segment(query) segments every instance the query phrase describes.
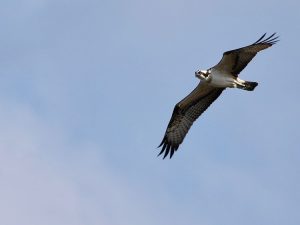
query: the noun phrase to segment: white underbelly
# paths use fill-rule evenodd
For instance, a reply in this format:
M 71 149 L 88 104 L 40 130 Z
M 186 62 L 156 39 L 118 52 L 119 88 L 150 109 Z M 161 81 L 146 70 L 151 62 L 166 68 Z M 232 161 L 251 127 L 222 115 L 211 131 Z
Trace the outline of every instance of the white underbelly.
M 212 79 L 211 80 L 210 85 L 217 87 L 232 87 L 234 86 L 234 82 L 235 78 L 232 75 L 228 74 L 221 73 L 220 71 L 216 70 L 212 70 L 211 75 Z

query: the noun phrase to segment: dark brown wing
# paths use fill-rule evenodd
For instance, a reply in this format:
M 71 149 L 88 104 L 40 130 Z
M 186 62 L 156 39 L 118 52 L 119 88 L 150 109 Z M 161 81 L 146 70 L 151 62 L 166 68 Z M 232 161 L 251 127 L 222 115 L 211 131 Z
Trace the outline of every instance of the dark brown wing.
M 162 141 L 159 147 L 163 146 L 159 156 L 164 152 L 164 158 L 170 153 L 170 159 L 178 148 L 183 141 L 185 137 L 193 123 L 218 97 L 222 92 L 225 88 L 218 88 L 212 87 L 204 83 L 200 82 L 200 84 L 186 97 L 178 103 L 176 105 Z
M 278 41 L 278 36 L 275 36 L 276 33 L 274 33 L 270 36 L 269 37 L 264 39 L 266 33 L 254 43 L 248 46 L 241 48 L 225 52 L 220 62 L 215 66 L 213 68 L 230 73 L 235 76 L 237 77 L 238 75 L 248 64 L 255 56 L 258 52 L 272 46 L 274 44 Z

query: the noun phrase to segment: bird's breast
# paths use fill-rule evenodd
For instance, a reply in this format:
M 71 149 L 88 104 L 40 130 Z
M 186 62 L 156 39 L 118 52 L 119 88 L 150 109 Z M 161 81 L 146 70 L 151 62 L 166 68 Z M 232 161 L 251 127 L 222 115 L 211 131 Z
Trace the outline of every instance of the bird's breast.
M 229 87 L 233 87 L 234 83 L 234 77 L 232 75 L 224 73 L 215 69 L 214 68 L 211 72 L 211 80 L 210 85 L 217 87 L 225 87 L 223 88 Z

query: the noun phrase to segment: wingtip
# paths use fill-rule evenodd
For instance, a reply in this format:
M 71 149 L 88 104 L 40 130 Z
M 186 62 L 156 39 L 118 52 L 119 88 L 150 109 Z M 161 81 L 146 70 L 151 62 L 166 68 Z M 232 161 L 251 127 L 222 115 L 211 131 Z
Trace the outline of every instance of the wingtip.
M 254 44 L 258 43 L 265 37 L 267 33 L 264 33 Z
M 175 147 L 172 147 L 170 153 L 170 160 L 172 158 L 174 153 L 175 153 L 176 149 Z
M 170 149 L 171 146 L 169 145 L 168 144 L 165 150 L 165 153 L 163 157 L 163 159 L 165 159 L 169 153 Z
M 276 36 L 277 32 L 272 33 L 269 37 L 265 38 L 265 37 L 267 33 L 265 33 L 254 43 L 253 44 L 253 45 L 260 44 L 267 44 L 272 45 L 276 44 L 279 40 L 279 38 L 278 40 L 279 36 Z
M 156 156 L 158 157 L 163 154 L 163 159 L 164 159 L 169 155 L 170 160 L 173 156 L 176 150 L 178 149 L 179 145 L 178 146 L 174 146 L 167 142 L 166 137 L 164 137 L 164 138 L 158 147 L 162 147 L 162 148 L 158 155 Z
M 157 148 L 159 148 L 165 143 L 166 137 L 165 135 L 161 142 Z
M 166 143 L 164 143 L 162 149 L 157 156 L 160 156 L 164 151 L 166 147 Z M 160 146 L 161 146 L 161 145 L 160 144 Z

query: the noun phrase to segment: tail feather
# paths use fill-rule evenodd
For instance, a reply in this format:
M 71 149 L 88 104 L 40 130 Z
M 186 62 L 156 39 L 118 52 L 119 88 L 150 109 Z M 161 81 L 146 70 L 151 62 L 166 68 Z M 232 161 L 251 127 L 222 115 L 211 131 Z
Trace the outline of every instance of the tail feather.
M 249 91 L 253 91 L 258 84 L 257 82 L 245 81 L 244 85 L 246 86 L 242 89 Z

